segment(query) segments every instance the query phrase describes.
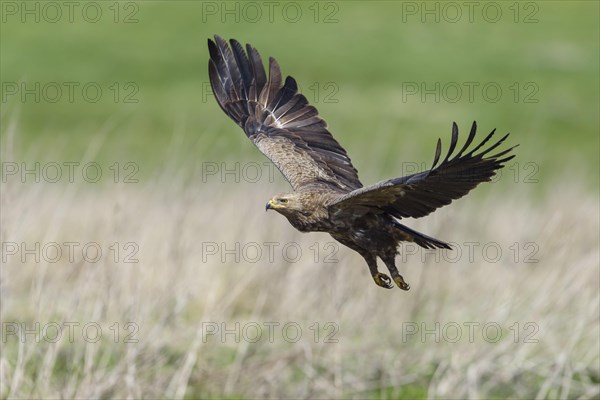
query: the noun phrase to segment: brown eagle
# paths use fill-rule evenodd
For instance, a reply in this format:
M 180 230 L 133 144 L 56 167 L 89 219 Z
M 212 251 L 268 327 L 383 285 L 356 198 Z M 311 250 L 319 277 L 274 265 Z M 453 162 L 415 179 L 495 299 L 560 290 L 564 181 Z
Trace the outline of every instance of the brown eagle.
M 292 186 L 293 192 L 274 196 L 266 205 L 266 209 L 272 209 L 285 216 L 292 225 L 301 232 L 320 231 L 327 232 L 336 240 L 359 253 L 365 260 L 376 284 L 385 288 L 393 287 L 389 276 L 378 271 L 377 256 L 383 260 L 397 286 L 404 290 L 410 289 L 394 264 L 400 241 L 413 242 L 425 248 L 451 248 L 447 243 L 415 231 L 401 224 L 398 220 L 408 217 L 416 218 L 423 217 L 465 195 L 480 183 L 490 180 L 505 162 L 513 158 L 509 153 L 514 147 L 489 155 L 495 149 L 507 138 L 507 134 L 493 144 L 483 147 L 494 135 L 495 129 L 478 145 L 469 150 L 476 133 L 476 122 L 472 125 L 468 138 L 460 150 L 453 155 L 458 139 L 458 127 L 453 124 L 449 151 L 438 166 L 441 155 L 441 140 L 438 141 L 432 168 L 428 171 L 384 181 L 364 187 L 346 152 L 328 131 L 326 122 L 320 117 L 316 108 L 308 104 L 306 97 L 299 93 L 296 81 L 288 76 L 283 84 L 279 65 L 275 59 L 269 57 L 269 72 L 267 76 L 260 54 L 248 43 L 245 48 L 237 41 L 231 38 L 229 46 L 220 36 L 215 36 L 215 41 L 207 40 L 210 53 L 209 73 L 212 89 L 218 103 L 225 113 L 243 129 L 247 137 L 275 164 Z

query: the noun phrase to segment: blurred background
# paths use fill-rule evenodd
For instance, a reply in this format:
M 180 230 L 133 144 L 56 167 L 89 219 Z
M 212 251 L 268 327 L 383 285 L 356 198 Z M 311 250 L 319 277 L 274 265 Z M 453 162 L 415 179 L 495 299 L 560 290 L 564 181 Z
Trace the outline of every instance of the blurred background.
M 210 1 L 34 2 L 2 1 L 0 33 L 2 200 L 2 355 L 0 360 L 1 398 L 57 397 L 278 398 L 479 398 L 483 397 L 596 398 L 600 393 L 598 206 L 599 158 L 599 7 L 597 2 L 333 2 L 214 2 Z M 454 120 L 463 140 L 476 119 L 480 137 L 496 128 L 499 134 L 511 132 L 508 144 L 519 144 L 517 155 L 492 183 L 480 186 L 469 196 L 423 220 L 407 221 L 409 226 L 455 244 L 455 253 L 427 253 L 403 246 L 397 264 L 412 288 L 407 293 L 376 288 L 361 258 L 323 234 L 298 234 L 281 216 L 263 212 L 266 200 L 290 187 L 217 106 L 209 86 L 207 40 L 215 34 L 254 45 L 266 61 L 272 55 L 328 123 L 330 131 L 346 149 L 365 184 L 429 168 L 438 138 L 447 146 Z

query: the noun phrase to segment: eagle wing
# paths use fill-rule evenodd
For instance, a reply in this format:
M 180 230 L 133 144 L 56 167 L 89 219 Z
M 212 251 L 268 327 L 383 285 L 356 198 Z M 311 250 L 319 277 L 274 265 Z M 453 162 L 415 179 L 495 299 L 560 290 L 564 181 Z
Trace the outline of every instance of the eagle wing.
M 215 36 L 215 41 L 207 40 L 210 53 L 209 74 L 212 89 L 218 103 L 225 113 L 239 125 L 262 153 L 268 157 L 278 168 L 296 191 L 308 185 L 318 185 L 340 192 L 348 192 L 362 187 L 357 172 L 346 152 L 327 130 L 326 122 L 320 117 L 316 108 L 310 105 L 304 95 L 300 94 L 295 80 L 288 76 L 282 86 L 282 77 L 278 63 L 274 58 L 269 58 L 269 75 L 267 76 L 261 57 L 257 50 L 247 43 L 245 52 L 241 44 L 235 40 L 230 40 L 231 47 L 220 36 Z
M 427 171 L 380 182 L 373 185 L 358 189 L 341 196 L 329 206 L 330 210 L 335 215 L 350 213 L 355 215 L 370 212 L 391 214 L 398 219 L 408 217 L 419 218 L 427 215 L 439 208 L 449 204 L 454 200 L 462 197 L 482 182 L 490 181 L 498 169 L 502 168 L 503 164 L 515 156 L 508 154 L 515 146 L 493 155 L 486 156 L 499 146 L 508 136 L 507 134 L 488 148 L 477 153 L 494 135 L 495 129 L 478 145 L 467 153 L 463 154 L 472 142 L 475 136 L 477 126 L 474 122 L 467 140 L 459 152 L 451 158 L 457 144 L 458 136 L 458 126 L 453 123 L 452 136 L 449 150 L 443 161 L 438 165 L 441 154 L 441 140 L 438 140 L 432 168 Z

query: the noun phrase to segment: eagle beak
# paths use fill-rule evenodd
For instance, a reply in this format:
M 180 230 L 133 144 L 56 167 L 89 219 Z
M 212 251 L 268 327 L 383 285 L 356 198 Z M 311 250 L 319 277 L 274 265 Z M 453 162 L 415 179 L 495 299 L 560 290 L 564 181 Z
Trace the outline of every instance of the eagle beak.
M 270 201 L 266 204 L 265 209 L 265 211 L 269 211 L 267 210 L 272 209 L 274 208 L 272 204 L 272 200 L 268 200 Z

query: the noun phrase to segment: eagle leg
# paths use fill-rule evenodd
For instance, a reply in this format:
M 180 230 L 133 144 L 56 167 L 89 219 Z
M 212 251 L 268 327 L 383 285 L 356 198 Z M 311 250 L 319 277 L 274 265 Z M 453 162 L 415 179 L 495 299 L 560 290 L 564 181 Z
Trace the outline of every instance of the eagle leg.
M 387 255 L 382 258 L 387 267 L 391 274 L 394 281 L 399 288 L 406 291 L 410 289 L 410 285 L 405 281 L 402 275 L 398 271 L 395 265 L 395 253 L 392 255 Z
M 363 256 L 369 267 L 370 272 L 376 284 L 381 287 L 389 289 L 393 288 L 390 277 L 387 275 L 378 271 L 376 257 L 372 255 L 363 253 Z

